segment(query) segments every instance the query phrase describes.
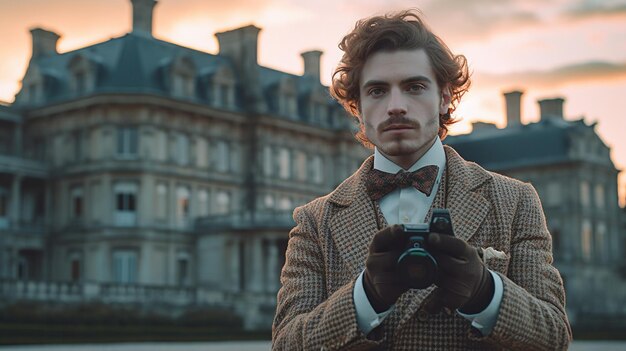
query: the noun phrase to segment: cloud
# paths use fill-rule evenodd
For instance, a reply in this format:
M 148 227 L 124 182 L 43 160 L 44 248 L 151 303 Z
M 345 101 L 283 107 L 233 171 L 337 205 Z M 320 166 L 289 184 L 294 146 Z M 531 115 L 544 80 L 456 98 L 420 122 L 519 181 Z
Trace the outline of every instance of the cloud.
M 626 16 L 626 0 L 612 0 L 596 1 L 584 0 L 570 6 L 565 10 L 564 14 L 566 18 L 578 19 L 590 17 L 607 16 Z
M 551 88 L 587 81 L 603 81 L 619 79 L 619 80 L 626 79 L 626 62 L 619 63 L 615 63 L 604 61 L 591 61 L 564 66 L 549 70 L 534 70 L 504 74 L 494 74 L 476 73 L 473 77 L 476 86 L 484 87 L 495 86 L 507 86 Z

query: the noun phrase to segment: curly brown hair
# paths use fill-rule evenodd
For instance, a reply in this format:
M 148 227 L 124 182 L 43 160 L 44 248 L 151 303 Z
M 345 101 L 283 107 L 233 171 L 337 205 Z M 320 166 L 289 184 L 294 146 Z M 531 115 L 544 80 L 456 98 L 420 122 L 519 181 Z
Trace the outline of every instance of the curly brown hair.
M 470 85 L 470 76 L 466 58 L 462 55 L 454 55 L 444 42 L 429 29 L 419 16 L 416 10 L 407 10 L 397 13 L 390 13 L 360 20 L 356 24 L 354 30 L 345 36 L 338 46 L 344 53 L 340 62 L 333 74 L 330 93 L 349 113 L 360 121 L 360 78 L 362 69 L 367 59 L 374 53 L 381 51 L 424 49 L 431 63 L 439 87 L 448 87 L 451 94 L 451 106 L 446 114 L 440 114 L 439 125 L 439 136 L 444 139 L 448 130 L 447 126 L 458 121 L 451 116 L 462 96 L 468 89 Z M 355 137 L 366 147 L 372 148 L 373 146 L 365 134 L 362 122 L 360 130 Z

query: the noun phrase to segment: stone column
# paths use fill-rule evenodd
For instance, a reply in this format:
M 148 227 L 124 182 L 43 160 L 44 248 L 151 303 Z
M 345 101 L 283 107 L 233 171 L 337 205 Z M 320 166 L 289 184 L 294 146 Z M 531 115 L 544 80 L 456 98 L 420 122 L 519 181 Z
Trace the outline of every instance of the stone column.
M 275 240 L 268 240 L 267 264 L 266 285 L 268 292 L 274 292 L 278 291 L 279 281 L 278 252 L 277 243 Z
M 17 174 L 16 174 L 12 180 L 11 205 L 11 228 L 18 228 L 20 224 L 21 214 L 21 190 L 22 176 Z

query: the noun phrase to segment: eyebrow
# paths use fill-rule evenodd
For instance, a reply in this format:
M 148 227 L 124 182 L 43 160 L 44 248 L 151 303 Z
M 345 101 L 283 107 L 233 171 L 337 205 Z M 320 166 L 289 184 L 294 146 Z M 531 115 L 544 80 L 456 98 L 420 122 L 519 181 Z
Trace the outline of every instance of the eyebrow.
M 415 76 L 404 79 L 400 82 L 401 85 L 413 82 L 421 82 L 432 83 L 431 79 L 425 76 Z M 371 86 L 384 85 L 389 85 L 389 83 L 385 81 L 379 80 L 370 80 L 365 83 L 364 84 L 362 88 L 367 88 Z

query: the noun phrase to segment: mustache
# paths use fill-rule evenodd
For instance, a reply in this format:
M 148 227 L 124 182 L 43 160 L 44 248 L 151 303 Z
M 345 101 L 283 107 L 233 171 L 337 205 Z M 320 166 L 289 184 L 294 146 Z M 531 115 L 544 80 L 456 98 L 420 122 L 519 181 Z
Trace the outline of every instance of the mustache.
M 389 128 L 390 126 L 399 124 L 403 125 L 407 125 L 413 128 L 419 128 L 419 124 L 415 121 L 403 116 L 399 116 L 401 117 L 397 117 L 389 119 L 380 124 L 377 128 L 378 132 L 382 132 Z

